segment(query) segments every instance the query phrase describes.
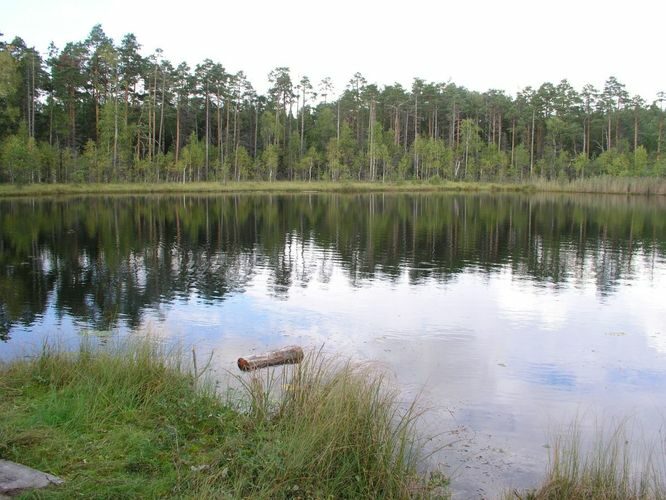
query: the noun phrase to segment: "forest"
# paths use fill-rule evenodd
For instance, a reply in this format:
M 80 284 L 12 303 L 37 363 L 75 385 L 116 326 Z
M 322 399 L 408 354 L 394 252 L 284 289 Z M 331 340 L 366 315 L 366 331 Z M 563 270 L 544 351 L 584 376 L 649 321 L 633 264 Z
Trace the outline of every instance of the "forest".
M 356 180 L 375 182 L 409 180 L 426 181 L 449 180 L 517 182 L 535 179 L 568 180 L 599 176 L 666 176 L 666 157 L 662 154 L 666 93 L 660 92 L 652 103 L 627 91 L 624 84 L 611 75 L 600 89 L 588 84 L 577 90 L 566 80 L 524 88 L 514 96 L 494 88 L 481 93 L 450 82 L 430 82 L 414 78 L 410 89 L 398 84 L 380 85 L 368 82 L 361 73 L 354 73 L 345 88 L 335 89 L 329 76 L 317 82 L 304 75 L 292 75 L 288 67 L 276 67 L 267 75 L 269 86 L 265 95 L 258 93 L 243 72 L 229 73 L 222 64 L 207 59 L 193 68 L 184 62 L 174 66 L 160 49 L 146 56 L 136 36 L 128 33 L 117 44 L 96 24 L 85 40 L 67 43 L 62 49 L 52 44 L 44 55 L 18 37 L 9 42 L 0 40 L 0 182 L 17 184 L 36 183 L 183 182 L 197 181 Z

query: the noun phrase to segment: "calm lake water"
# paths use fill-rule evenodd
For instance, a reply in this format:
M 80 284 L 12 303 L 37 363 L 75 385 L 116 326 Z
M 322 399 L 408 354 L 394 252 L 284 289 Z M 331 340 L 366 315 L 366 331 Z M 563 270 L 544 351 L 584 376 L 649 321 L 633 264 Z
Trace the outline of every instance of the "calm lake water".
M 629 419 L 635 439 L 662 440 L 666 414 L 666 200 L 662 198 L 539 195 L 381 194 L 344 195 L 314 194 L 290 195 L 159 196 L 0 200 L 0 360 L 34 352 L 47 337 L 72 346 L 85 334 L 120 335 L 148 328 L 170 341 L 181 340 L 203 352 L 213 350 L 215 366 L 223 377 L 241 355 L 294 343 L 377 363 L 393 373 L 406 401 L 415 396 L 430 410 L 422 422 L 422 432 L 438 436 L 425 447 L 448 445 L 431 458 L 453 476 L 456 497 L 493 496 L 504 488 L 536 485 L 548 461 L 548 444 L 556 431 L 578 419 L 584 436 L 594 433 L 595 423 Z

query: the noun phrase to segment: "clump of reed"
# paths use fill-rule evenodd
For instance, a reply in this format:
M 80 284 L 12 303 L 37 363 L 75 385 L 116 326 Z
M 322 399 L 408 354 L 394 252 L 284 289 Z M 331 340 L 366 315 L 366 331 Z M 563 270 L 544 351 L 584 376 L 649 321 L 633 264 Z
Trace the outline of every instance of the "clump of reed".
M 617 426 L 610 434 L 600 431 L 590 447 L 585 449 L 578 425 L 573 425 L 566 434 L 557 438 L 551 450 L 550 464 L 543 484 L 534 491 L 523 493 L 514 491 L 506 497 L 530 500 L 655 500 L 666 499 L 666 478 L 663 460 L 663 454 L 666 449 L 660 449 L 658 454 L 639 455 L 637 450 L 632 448 L 626 434 L 626 422 Z
M 549 191 L 558 192 L 581 193 L 619 194 L 638 195 L 666 195 L 666 179 L 657 177 L 629 177 L 607 176 L 596 176 L 598 177 L 581 178 L 570 181 L 561 182 L 557 181 L 537 180 L 532 183 L 536 191 Z

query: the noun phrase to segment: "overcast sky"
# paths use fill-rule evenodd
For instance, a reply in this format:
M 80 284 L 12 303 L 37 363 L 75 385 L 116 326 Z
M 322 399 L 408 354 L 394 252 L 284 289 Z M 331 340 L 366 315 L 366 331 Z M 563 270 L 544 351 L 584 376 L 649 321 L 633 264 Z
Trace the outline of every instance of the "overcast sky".
M 409 87 L 414 76 L 437 82 L 452 81 L 473 90 L 503 89 L 511 94 L 528 85 L 537 86 L 546 81 L 556 83 L 565 77 L 578 89 L 589 82 L 600 88 L 610 74 L 626 84 L 628 91 L 652 101 L 659 90 L 666 90 L 665 44 L 666 4 L 663 0 L 563 0 L 546 2 L 537 0 L 486 0 L 451 2 L 428 0 L 392 1 L 337 0 L 329 3 L 312 0 L 163 1 L 133 0 L 100 1 L 94 0 L 3 0 L 0 27 L 6 41 L 18 35 L 44 54 L 51 40 L 60 48 L 68 41 L 82 41 L 96 22 L 118 43 L 125 33 L 135 33 L 146 56 L 158 47 L 164 49 L 164 56 L 174 64 L 185 60 L 192 66 L 206 58 L 222 63 L 230 73 L 243 70 L 260 93 L 267 89 L 267 73 L 276 66 L 289 66 L 294 80 L 306 73 L 314 83 L 329 75 L 339 91 L 358 70 L 372 83 L 383 85 L 398 82 Z

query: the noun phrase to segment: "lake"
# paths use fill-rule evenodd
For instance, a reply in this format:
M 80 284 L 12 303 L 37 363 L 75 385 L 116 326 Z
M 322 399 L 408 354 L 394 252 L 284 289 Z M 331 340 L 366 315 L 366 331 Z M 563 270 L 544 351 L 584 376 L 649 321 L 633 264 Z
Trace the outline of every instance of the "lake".
M 577 420 L 584 436 L 592 435 L 600 424 L 628 419 L 635 441 L 661 439 L 666 416 L 666 199 L 592 195 L 454 194 L 302 194 L 295 195 L 145 196 L 13 199 L 0 200 L 0 360 L 37 351 L 46 339 L 74 347 L 84 334 L 105 339 L 147 329 L 171 342 L 180 341 L 202 352 L 214 352 L 214 364 L 221 377 L 234 370 L 237 357 L 294 343 L 373 363 L 391 372 L 405 402 L 416 396 L 427 412 L 420 426 L 423 433 L 435 437 L 423 446 L 436 451 L 430 460 L 452 475 L 455 497 L 492 497 L 506 488 L 535 485 L 544 474 L 553 433 Z

